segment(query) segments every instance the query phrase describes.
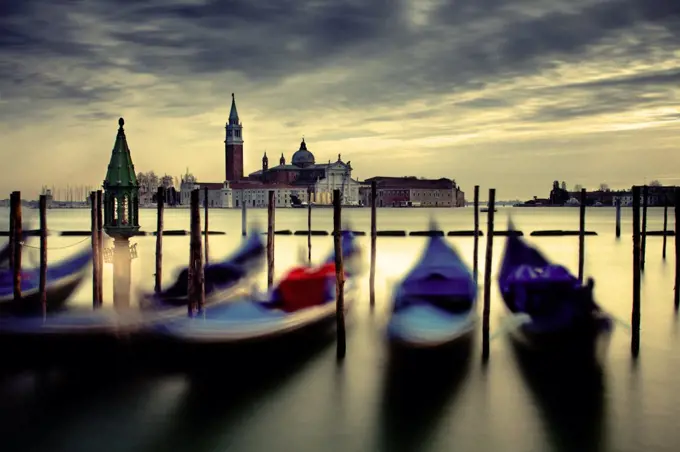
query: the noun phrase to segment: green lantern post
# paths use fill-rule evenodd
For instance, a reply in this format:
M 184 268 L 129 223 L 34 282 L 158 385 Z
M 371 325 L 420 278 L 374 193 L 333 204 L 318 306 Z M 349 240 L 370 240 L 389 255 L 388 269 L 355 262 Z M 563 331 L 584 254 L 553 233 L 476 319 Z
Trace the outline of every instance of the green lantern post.
M 120 117 L 118 132 L 108 168 L 107 174 L 103 184 L 104 192 L 104 229 L 107 234 L 114 239 L 113 263 L 114 267 L 113 296 L 115 309 L 130 307 L 131 269 L 131 253 L 129 239 L 139 231 L 139 186 L 124 130 L 124 119 Z

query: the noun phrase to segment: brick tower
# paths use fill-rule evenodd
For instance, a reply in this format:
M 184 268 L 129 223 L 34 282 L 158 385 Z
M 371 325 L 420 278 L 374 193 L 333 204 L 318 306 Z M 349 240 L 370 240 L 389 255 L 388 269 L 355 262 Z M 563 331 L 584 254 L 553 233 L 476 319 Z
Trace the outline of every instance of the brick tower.
M 240 122 L 235 102 L 234 93 L 232 93 L 232 103 L 228 122 L 226 126 L 225 153 L 225 180 L 232 182 L 242 180 L 243 178 L 243 142 L 242 131 L 243 127 Z

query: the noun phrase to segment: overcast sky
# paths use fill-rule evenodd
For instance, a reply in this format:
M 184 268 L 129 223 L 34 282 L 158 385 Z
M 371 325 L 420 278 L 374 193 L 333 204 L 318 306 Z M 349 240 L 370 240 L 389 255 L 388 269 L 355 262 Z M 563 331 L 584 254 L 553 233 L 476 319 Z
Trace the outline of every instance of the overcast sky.
M 496 188 L 499 200 L 546 196 L 554 179 L 593 188 L 603 181 L 613 187 L 627 187 L 656 179 L 667 185 L 680 184 L 680 97 L 680 0 L 135 0 L 1 0 L 0 5 L 0 132 L 3 157 L 1 191 L 22 190 L 25 198 L 37 195 L 41 185 L 102 184 L 115 136 L 118 117 L 123 116 L 136 170 L 181 175 L 187 168 L 201 180 L 218 182 L 224 179 L 224 130 L 233 91 L 244 128 L 246 173 L 258 170 L 264 150 L 276 162 L 282 151 L 288 160 L 304 136 L 318 163 L 341 157 L 352 162 L 355 177 L 416 175 L 455 178 L 471 198 L 473 184 Z

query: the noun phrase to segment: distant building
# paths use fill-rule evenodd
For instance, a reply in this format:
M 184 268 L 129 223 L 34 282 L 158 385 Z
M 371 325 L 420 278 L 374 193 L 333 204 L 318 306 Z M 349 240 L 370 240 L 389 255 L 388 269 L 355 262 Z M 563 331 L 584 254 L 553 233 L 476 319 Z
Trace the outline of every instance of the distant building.
M 45 195 L 46 201 L 46 208 L 48 209 L 52 208 L 53 200 L 53 194 L 52 190 L 46 187 L 43 187 L 41 193 L 43 195 Z
M 277 208 L 292 207 L 294 197 L 303 202 L 309 202 L 306 188 L 301 186 L 286 184 L 268 184 L 241 182 L 232 184 L 232 206 L 235 208 L 241 208 L 244 202 L 247 207 L 268 207 L 268 191 L 274 191 L 275 202 Z
M 570 201 L 570 194 L 565 188 L 561 188 L 558 181 L 554 181 L 552 190 L 550 192 L 549 199 L 549 203 L 555 205 L 562 205 Z M 563 181 L 562 185 L 563 187 L 566 185 Z
M 232 190 L 228 182 L 216 183 L 210 183 L 198 182 L 194 176 L 188 172 L 182 177 L 181 181 L 179 201 L 180 205 L 190 207 L 191 199 L 191 192 L 196 189 L 199 189 L 199 202 L 202 207 L 205 201 L 205 188 L 208 187 L 208 206 L 214 208 L 232 208 Z
M 674 193 L 675 187 L 649 186 L 648 189 L 648 206 L 654 207 L 664 206 L 667 202 L 669 206 L 675 206 L 675 195 Z M 604 205 L 616 205 L 616 203 L 620 202 L 622 207 L 627 207 L 632 206 L 633 202 L 632 190 L 620 190 L 622 191 L 610 192 L 605 193 L 611 193 L 610 203 Z M 641 188 L 640 193 L 640 205 L 643 205 L 644 200 Z M 601 192 L 593 192 L 593 196 L 597 196 L 601 194 Z
M 262 159 L 262 168 L 252 173 L 247 177 L 251 181 L 258 181 L 264 185 L 275 184 L 285 184 L 305 192 L 309 189 L 312 193 L 311 197 L 313 202 L 317 204 L 332 204 L 332 192 L 338 188 L 342 195 L 343 205 L 359 205 L 359 193 L 360 183 L 351 177 L 352 169 L 351 162 L 343 162 L 339 153 L 337 161 L 320 164 L 316 163 L 314 155 L 308 150 L 306 142 L 303 138 L 297 151 L 292 155 L 291 164 L 286 164 L 285 156 L 281 154 L 279 165 L 269 168 L 269 160 L 266 151 Z
M 457 185 L 454 180 L 445 178 L 437 179 L 425 179 L 413 177 L 374 177 L 365 180 L 361 192 L 362 203 L 367 206 L 371 205 L 370 193 L 372 180 L 376 182 L 376 191 L 377 207 L 461 207 L 465 206 L 464 192 Z
M 244 177 L 243 160 L 244 150 L 243 125 L 240 121 L 233 92 L 229 120 L 226 125 L 225 152 L 225 179 L 235 193 L 246 187 L 250 190 L 264 190 L 264 187 L 270 187 L 278 192 L 286 187 L 292 192 L 305 194 L 299 199 L 306 199 L 308 189 L 312 192 L 311 201 L 318 204 L 331 204 L 333 190 L 340 189 L 342 194 L 343 204 L 359 205 L 359 183 L 351 177 L 352 168 L 350 162 L 343 162 L 339 154 L 336 162 L 317 164 L 314 156 L 303 139 L 298 150 L 293 153 L 290 164 L 286 164 L 286 158 L 282 152 L 278 165 L 271 167 L 265 151 L 260 169 Z M 247 195 L 235 195 L 235 200 L 251 202 Z
M 240 121 L 235 102 L 234 93 L 232 93 L 232 102 L 228 121 L 225 127 L 226 131 L 225 144 L 225 180 L 233 182 L 242 180 L 244 175 L 243 162 L 243 125 Z
M 139 198 L 140 206 L 146 206 L 155 205 L 158 188 L 162 186 L 165 188 L 165 203 L 172 206 L 178 202 L 178 195 L 174 186 L 174 178 L 166 174 L 160 178 L 152 171 L 145 173 L 141 172 L 137 174 L 137 180 L 139 184 Z
M 307 192 L 306 188 L 293 185 L 276 183 L 268 184 L 263 184 L 257 181 L 245 181 L 231 183 L 227 181 L 221 183 L 203 182 L 197 181 L 193 175 L 188 173 L 182 177 L 181 190 L 181 205 L 189 207 L 191 191 L 199 188 L 199 203 L 203 207 L 205 198 L 205 188 L 208 187 L 208 206 L 212 208 L 241 208 L 245 202 L 246 207 L 268 207 L 268 191 L 274 191 L 277 208 L 292 207 L 294 197 L 303 202 L 308 202 Z

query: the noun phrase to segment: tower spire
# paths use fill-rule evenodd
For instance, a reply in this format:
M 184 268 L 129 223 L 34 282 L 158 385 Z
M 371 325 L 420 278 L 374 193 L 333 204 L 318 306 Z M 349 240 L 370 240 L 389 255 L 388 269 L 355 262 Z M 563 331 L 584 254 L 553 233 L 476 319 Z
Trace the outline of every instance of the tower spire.
M 262 158 L 262 171 L 263 173 L 267 171 L 268 169 L 268 158 L 265 150 L 264 154 Z
M 130 150 L 126 138 L 124 127 L 124 118 L 119 118 L 119 127 L 108 168 L 105 183 L 109 186 L 136 187 L 138 184 L 133 163 L 131 159 Z
M 232 100 L 229 118 L 229 124 L 238 125 L 239 123 L 239 118 L 235 101 L 234 93 L 232 93 Z

